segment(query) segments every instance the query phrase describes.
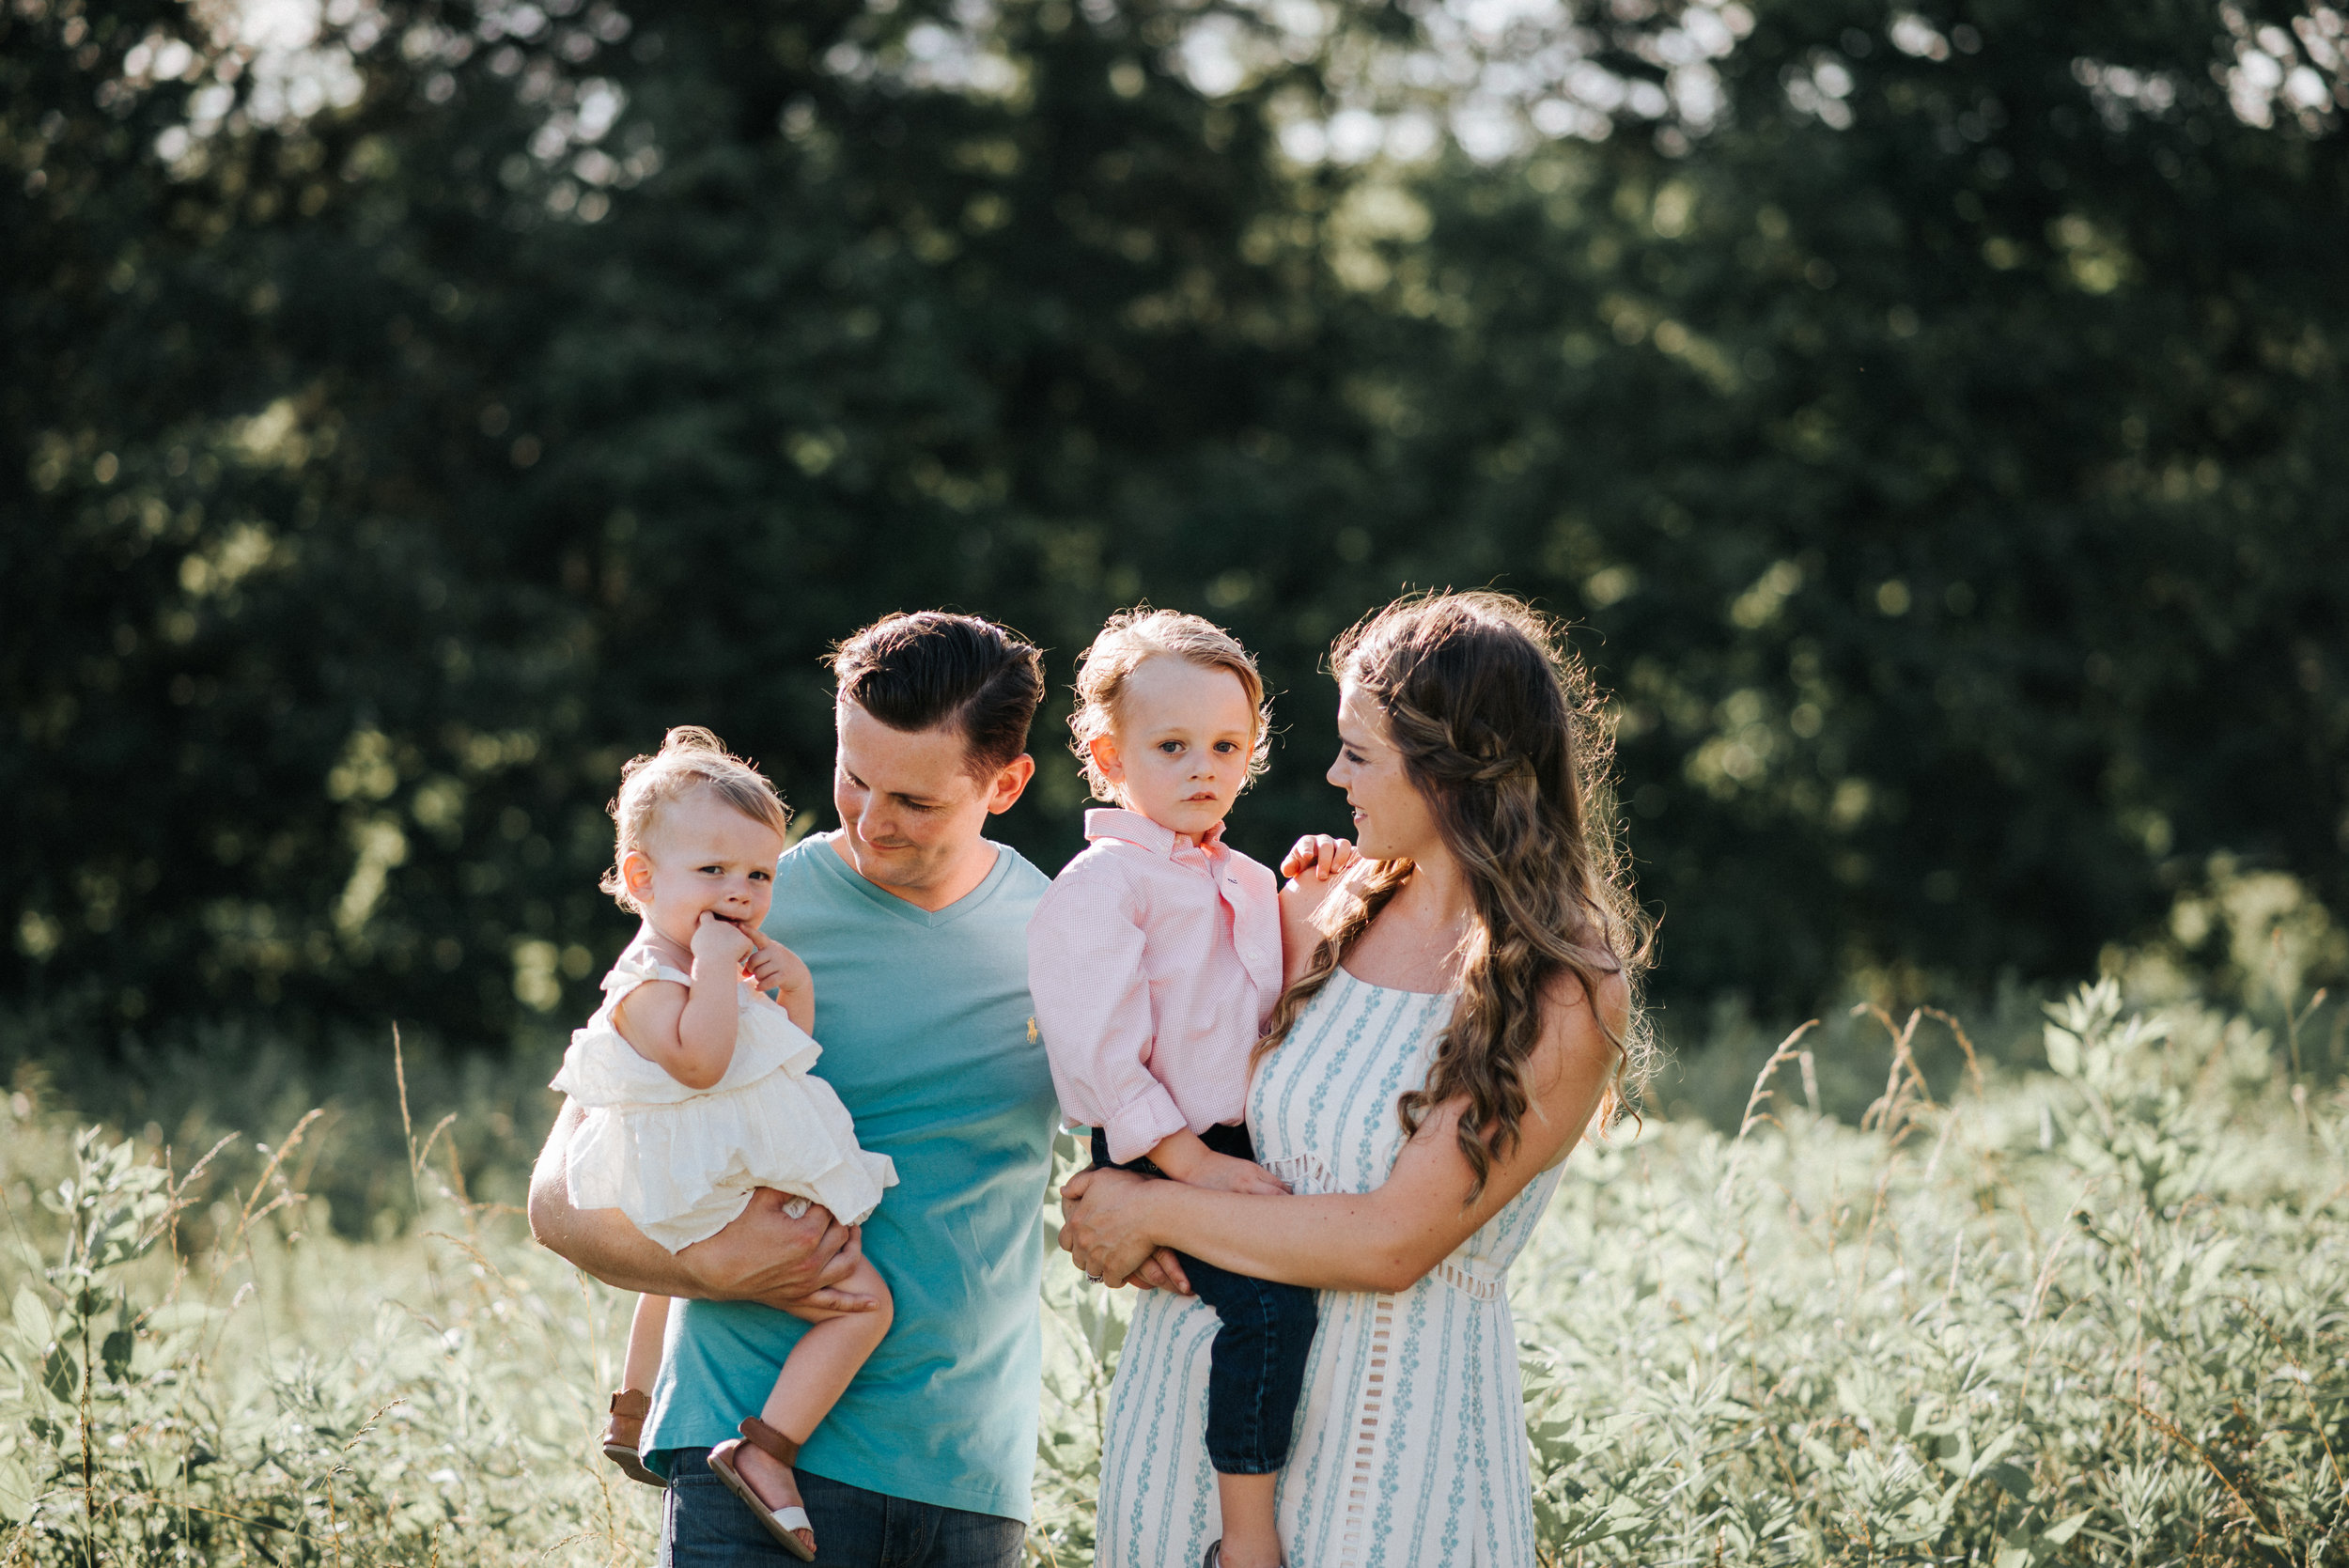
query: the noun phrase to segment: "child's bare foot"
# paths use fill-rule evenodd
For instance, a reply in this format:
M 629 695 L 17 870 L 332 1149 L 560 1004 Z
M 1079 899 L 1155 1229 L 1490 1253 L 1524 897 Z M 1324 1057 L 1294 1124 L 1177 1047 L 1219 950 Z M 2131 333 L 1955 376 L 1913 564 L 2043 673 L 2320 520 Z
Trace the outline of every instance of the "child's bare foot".
M 770 1450 L 770 1445 L 786 1450 L 796 1459 L 798 1445 L 758 1421 L 759 1433 L 722 1443 L 710 1451 L 708 1463 L 720 1479 L 757 1514 L 771 1537 L 802 1560 L 814 1560 L 815 1538 L 792 1467 Z M 756 1421 L 743 1422 L 746 1430 Z

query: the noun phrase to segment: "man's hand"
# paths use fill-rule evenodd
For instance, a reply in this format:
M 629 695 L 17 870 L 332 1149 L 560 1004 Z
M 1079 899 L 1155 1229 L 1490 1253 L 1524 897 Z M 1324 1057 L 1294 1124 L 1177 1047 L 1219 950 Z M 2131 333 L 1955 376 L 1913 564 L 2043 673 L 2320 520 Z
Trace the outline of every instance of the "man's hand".
M 848 1312 L 870 1312 L 879 1305 L 876 1300 L 838 1289 L 862 1257 L 860 1230 L 839 1225 L 828 1209 L 813 1203 L 796 1219 L 786 1212 L 791 1198 L 771 1188 L 757 1188 L 744 1211 L 720 1233 L 676 1254 L 676 1261 L 697 1288 L 683 1294 L 715 1300 L 754 1300 L 777 1308 L 803 1307 Z
M 755 1189 L 745 1211 L 718 1234 L 674 1255 L 647 1238 L 617 1209 L 577 1209 L 570 1204 L 564 1172 L 568 1143 L 584 1113 L 567 1100 L 552 1127 L 533 1174 L 527 1211 L 537 1241 L 585 1272 L 615 1288 L 677 1297 L 758 1301 L 783 1309 L 799 1306 L 840 1312 L 869 1312 L 877 1303 L 838 1288 L 862 1257 L 859 1232 L 837 1224 L 828 1210 L 813 1204 L 796 1220 L 786 1210 L 790 1199 L 771 1189 Z

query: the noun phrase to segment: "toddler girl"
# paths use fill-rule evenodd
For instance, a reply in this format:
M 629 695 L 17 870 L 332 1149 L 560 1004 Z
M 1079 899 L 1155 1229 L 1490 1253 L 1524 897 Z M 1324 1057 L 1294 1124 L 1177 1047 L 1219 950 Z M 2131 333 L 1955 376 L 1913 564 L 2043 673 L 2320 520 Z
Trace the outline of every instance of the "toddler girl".
M 553 1084 L 587 1111 L 568 1147 L 565 1179 L 575 1206 L 620 1208 L 644 1234 L 674 1253 L 715 1234 L 744 1210 L 754 1187 L 794 1194 L 794 1216 L 820 1202 L 846 1226 L 861 1223 L 897 1177 L 891 1159 L 860 1149 L 849 1115 L 832 1089 L 809 1072 L 820 1050 L 808 1032 L 814 1015 L 813 977 L 795 955 L 762 933 L 789 816 L 770 783 L 704 729 L 671 729 L 659 753 L 629 762 L 615 803 L 616 856 L 601 885 L 644 923 L 603 983 L 604 1003 L 572 1040 Z M 761 1411 L 708 1455 L 709 1468 L 745 1501 L 783 1548 L 812 1560 L 815 1539 L 791 1469 L 803 1444 L 885 1334 L 891 1318 L 889 1290 L 867 1261 L 840 1288 L 878 1304 L 872 1312 L 799 1311 L 814 1326 L 790 1352 Z M 667 1300 L 646 1295 L 635 1307 L 621 1389 L 613 1397 L 603 1452 L 633 1479 L 661 1486 L 637 1452 L 665 1329 Z
M 1040 902 L 1029 926 L 1031 995 L 1065 1116 L 1092 1127 L 1094 1161 L 1226 1190 L 1277 1194 L 1285 1190 L 1255 1163 L 1243 1118 L 1251 1052 L 1283 988 L 1279 895 L 1272 871 L 1223 843 L 1222 823 L 1237 794 L 1262 767 L 1268 737 L 1262 680 L 1251 657 L 1228 633 L 1195 616 L 1162 611 L 1123 613 L 1110 619 L 1082 660 L 1074 744 L 1095 794 L 1121 808 L 1087 812 L 1087 849 L 1066 866 Z M 1218 1483 L 1223 1535 L 1207 1558 L 1238 1568 L 1269 1568 L 1282 1560 L 1273 1517 L 1276 1473 L 1285 1459 L 1315 1320 L 1314 1293 L 1299 1287 L 1248 1280 L 1185 1255 L 1180 1262 L 1196 1295 L 1222 1319 L 1212 1346 L 1206 1443 Z

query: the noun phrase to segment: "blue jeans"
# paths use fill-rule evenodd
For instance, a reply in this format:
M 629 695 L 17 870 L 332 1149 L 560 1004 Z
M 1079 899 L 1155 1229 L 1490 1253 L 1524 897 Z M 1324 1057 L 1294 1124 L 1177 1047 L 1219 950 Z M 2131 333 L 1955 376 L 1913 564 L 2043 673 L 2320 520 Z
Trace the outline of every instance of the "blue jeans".
M 1211 1343 L 1206 1445 L 1213 1470 L 1228 1475 L 1261 1475 L 1280 1470 L 1287 1457 L 1317 1315 L 1315 1293 L 1300 1286 L 1260 1281 L 1178 1252 L 1194 1295 L 1216 1312 L 1221 1324 Z M 1211 1126 L 1202 1140 L 1213 1152 L 1253 1160 L 1252 1144 L 1244 1125 Z M 1097 1166 L 1111 1165 L 1105 1132 L 1096 1128 L 1093 1135 L 1093 1158 Z M 1118 1167 L 1149 1176 L 1164 1175 L 1145 1157 Z
M 817 1544 L 817 1568 L 1016 1568 L 1021 1559 L 1025 1527 L 1018 1520 L 894 1498 L 821 1477 L 802 1468 L 795 1473 Z M 748 1509 L 708 1467 L 706 1447 L 675 1452 L 662 1516 L 659 1568 L 757 1568 L 796 1563 Z

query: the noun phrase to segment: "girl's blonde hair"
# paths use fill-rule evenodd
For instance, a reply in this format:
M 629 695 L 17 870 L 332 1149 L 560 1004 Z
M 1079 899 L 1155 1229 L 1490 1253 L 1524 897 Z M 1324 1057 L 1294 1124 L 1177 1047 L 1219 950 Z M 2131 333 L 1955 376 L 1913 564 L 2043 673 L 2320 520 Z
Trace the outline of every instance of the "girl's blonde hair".
M 1081 659 L 1076 686 L 1077 705 L 1068 721 L 1073 736 L 1071 746 L 1096 800 L 1117 800 L 1116 789 L 1101 773 L 1092 758 L 1091 742 L 1113 729 L 1117 703 L 1135 670 L 1152 656 L 1170 655 L 1200 667 L 1226 670 L 1237 678 L 1254 713 L 1253 734 L 1242 788 L 1259 775 L 1268 762 L 1270 707 L 1255 660 L 1235 637 L 1199 615 L 1139 607 L 1112 614 Z
M 788 838 L 789 812 L 772 784 L 749 762 L 733 755 L 709 730 L 691 725 L 670 728 L 658 753 L 635 757 L 624 766 L 621 789 L 608 809 L 616 827 L 614 861 L 599 882 L 600 889 L 632 912 L 641 909 L 627 889 L 622 867 L 628 855 L 642 848 L 662 808 L 697 789 L 709 788 L 727 805 Z
M 1462 946 L 1458 1001 L 1423 1086 L 1400 1095 L 1397 1113 L 1408 1134 L 1448 1101 L 1463 1101 L 1455 1136 L 1480 1195 L 1493 1164 L 1515 1147 L 1530 1097 L 1525 1075 L 1555 983 L 1569 979 L 1619 1054 L 1596 1119 L 1603 1128 L 1636 1102 L 1657 1065 L 1657 1049 L 1641 1009 L 1641 979 L 1650 958 L 1652 924 L 1633 896 L 1610 788 L 1611 750 L 1596 689 L 1540 615 L 1507 595 L 1473 591 L 1401 599 L 1341 635 L 1332 650 L 1333 674 L 1357 685 L 1383 712 L 1409 779 L 1432 808 L 1442 838 L 1469 877 L 1475 915 Z M 1300 978 L 1283 993 L 1253 1061 L 1275 1049 L 1361 935 L 1412 873 L 1409 861 L 1364 862 L 1352 870 L 1315 914 L 1323 936 Z M 1610 975 L 1626 985 L 1631 1012 L 1618 1032 L 1597 1003 Z

